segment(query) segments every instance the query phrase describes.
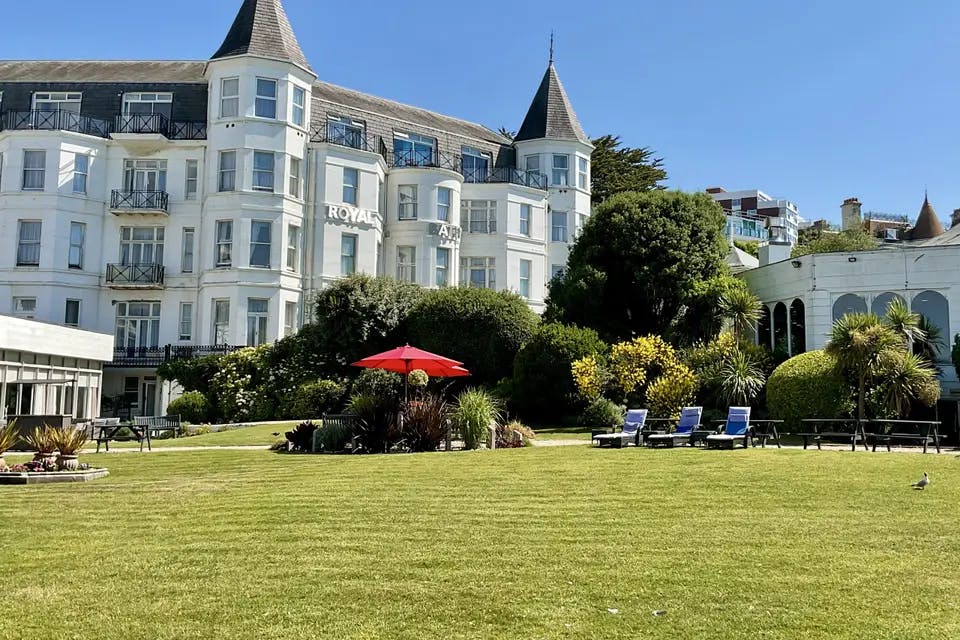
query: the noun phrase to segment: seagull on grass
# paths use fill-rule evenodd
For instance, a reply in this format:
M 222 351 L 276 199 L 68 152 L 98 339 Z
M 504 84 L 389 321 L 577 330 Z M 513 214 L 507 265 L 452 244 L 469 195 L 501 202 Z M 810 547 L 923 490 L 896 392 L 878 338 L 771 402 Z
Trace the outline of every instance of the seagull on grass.
M 930 484 L 930 480 L 928 474 L 924 471 L 922 478 L 917 482 L 912 485 L 915 489 L 924 490 L 926 486 Z

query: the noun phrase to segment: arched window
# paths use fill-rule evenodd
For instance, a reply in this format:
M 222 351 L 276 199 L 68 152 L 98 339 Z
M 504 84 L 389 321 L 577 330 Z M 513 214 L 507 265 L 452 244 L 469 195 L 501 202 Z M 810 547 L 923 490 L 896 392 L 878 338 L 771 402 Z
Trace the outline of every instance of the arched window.
M 929 323 L 938 329 L 940 334 L 937 338 L 943 343 L 938 346 L 938 361 L 949 360 L 950 352 L 949 344 L 951 340 L 950 332 L 949 306 L 945 297 L 940 293 L 933 291 L 924 291 L 914 297 L 911 308 L 913 312 L 923 315 Z
M 845 294 L 837 299 L 833 306 L 833 318 L 834 322 L 846 315 L 854 313 L 867 313 L 867 304 L 861 296 L 853 294 Z
M 788 314 L 786 305 L 782 302 L 776 304 L 773 314 L 774 350 L 789 355 L 788 333 L 787 330 Z
M 795 299 L 790 306 L 791 343 L 791 355 L 797 355 L 806 352 L 805 306 L 801 299 L 800 299 Z
M 761 308 L 761 314 L 757 325 L 758 327 L 758 344 L 765 347 L 772 348 L 771 317 L 770 308 L 764 304 Z
M 906 301 L 898 294 L 888 292 L 879 295 L 874 299 L 871 308 L 871 312 L 879 317 L 883 317 L 886 313 L 890 304 L 895 300 L 898 300 L 906 305 Z

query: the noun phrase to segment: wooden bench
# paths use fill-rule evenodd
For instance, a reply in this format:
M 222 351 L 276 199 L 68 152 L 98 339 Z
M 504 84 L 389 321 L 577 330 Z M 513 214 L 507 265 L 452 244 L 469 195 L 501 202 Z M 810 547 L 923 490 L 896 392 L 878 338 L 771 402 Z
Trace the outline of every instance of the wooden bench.
M 854 419 L 802 419 L 801 423 L 803 430 L 795 435 L 800 436 L 803 441 L 803 448 L 807 450 L 810 440 L 814 441 L 819 449 L 823 449 L 821 445 L 824 439 L 829 441 L 850 442 L 852 450 L 856 450 L 857 443 L 862 442 L 865 450 L 868 449 L 866 437 L 863 426 Z
M 181 423 L 181 419 L 179 415 L 168 416 L 134 417 L 134 431 L 140 431 L 141 443 L 141 451 L 143 440 L 146 440 L 148 451 L 152 450 L 151 445 L 152 438 L 160 438 L 162 433 L 170 433 L 174 439 L 179 435 Z
M 928 452 L 928 445 L 933 444 L 939 454 L 941 450 L 940 443 L 942 437 L 939 433 L 940 421 L 891 420 L 873 420 L 869 422 L 871 429 L 866 435 L 872 442 L 872 450 L 876 451 L 877 443 L 885 444 L 889 452 L 892 442 L 905 442 L 922 444 L 924 454 Z
M 97 445 L 96 453 L 99 453 L 101 444 L 105 444 L 106 449 L 109 453 L 109 443 L 111 440 L 116 441 L 126 441 L 138 439 L 131 429 L 131 436 L 123 436 L 119 435 L 120 430 L 124 428 L 120 418 L 95 418 L 90 423 L 90 439 L 96 441 Z

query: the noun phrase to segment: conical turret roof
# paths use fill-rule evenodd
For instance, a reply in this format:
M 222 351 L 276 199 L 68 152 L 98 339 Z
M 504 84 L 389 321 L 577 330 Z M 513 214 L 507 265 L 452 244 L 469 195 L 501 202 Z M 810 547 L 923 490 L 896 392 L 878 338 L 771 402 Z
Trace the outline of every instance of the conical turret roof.
M 211 59 L 216 59 L 244 55 L 253 55 L 292 63 L 312 72 L 311 68 L 300 47 L 284 9 L 281 0 L 244 0 L 242 5 L 222 45 Z
M 934 209 L 925 194 L 925 199 L 916 223 L 910 233 L 911 240 L 924 240 L 933 238 L 944 234 L 945 230 Z
M 592 144 L 584 131 L 572 107 L 552 61 L 551 61 L 524 120 L 514 140 L 521 141 L 547 138 L 565 140 L 575 140 L 587 144 Z

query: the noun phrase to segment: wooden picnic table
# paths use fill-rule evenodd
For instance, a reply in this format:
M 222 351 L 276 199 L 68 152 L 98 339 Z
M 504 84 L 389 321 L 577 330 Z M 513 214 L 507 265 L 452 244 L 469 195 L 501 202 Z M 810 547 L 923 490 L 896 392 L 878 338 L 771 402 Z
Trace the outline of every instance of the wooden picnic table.
M 801 425 L 807 425 L 812 431 L 804 431 L 797 434 L 803 439 L 803 446 L 805 450 L 808 446 L 809 440 L 813 439 L 819 449 L 822 449 L 821 444 L 823 438 L 846 440 L 851 443 L 851 447 L 855 452 L 858 439 L 863 442 L 864 449 L 868 450 L 867 440 L 863 422 L 848 418 L 835 418 L 829 419 L 814 418 L 810 419 L 801 419 Z M 853 430 L 842 431 L 838 428 L 844 425 L 853 425 Z M 821 424 L 829 430 L 824 431 L 820 429 Z
M 876 451 L 877 442 L 884 442 L 889 452 L 891 449 L 891 442 L 895 440 L 902 441 L 922 441 L 923 453 L 928 453 L 928 445 L 932 443 L 939 454 L 941 452 L 939 428 L 942 423 L 938 421 L 891 419 L 874 419 L 866 422 L 871 425 L 885 425 L 889 428 L 879 431 L 872 430 L 864 435 L 872 440 L 872 451 Z M 910 426 L 915 427 L 915 432 L 907 432 L 903 429 Z M 896 431 L 899 427 L 900 431 Z
M 778 448 L 782 448 L 780 437 L 776 425 L 783 424 L 784 420 L 766 419 L 755 419 L 751 418 L 748 422 L 747 436 L 751 445 L 755 447 L 757 438 L 761 444 L 761 448 L 765 448 L 766 441 L 772 438 L 777 445 Z M 712 422 L 720 424 L 726 424 L 727 419 L 717 419 Z M 759 431 L 754 425 L 762 427 Z

